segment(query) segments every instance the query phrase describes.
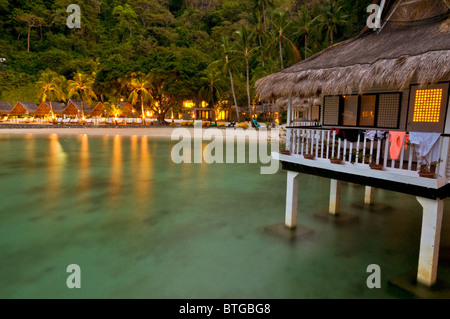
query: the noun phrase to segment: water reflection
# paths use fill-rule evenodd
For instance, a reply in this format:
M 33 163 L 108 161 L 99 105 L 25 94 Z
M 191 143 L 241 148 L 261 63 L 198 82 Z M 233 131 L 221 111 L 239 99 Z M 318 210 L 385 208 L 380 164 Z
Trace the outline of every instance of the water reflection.
M 64 166 L 66 161 L 67 155 L 64 151 L 57 134 L 51 134 L 49 137 L 49 144 L 47 160 L 47 183 L 46 188 L 48 191 L 46 192 L 47 196 L 46 200 L 51 201 L 55 200 L 60 196 L 57 196 L 58 192 L 60 191 L 63 177 Z
M 123 166 L 122 151 L 121 138 L 119 135 L 115 135 L 113 138 L 112 156 L 111 160 L 110 183 L 110 192 L 111 200 L 119 196 L 121 190 L 123 174 Z
M 79 186 L 79 190 L 83 193 L 87 192 L 90 187 L 90 169 L 91 171 L 90 162 L 89 144 L 88 135 L 84 134 L 80 136 L 80 142 L 81 142 L 79 154 L 79 169 L 78 174 Z

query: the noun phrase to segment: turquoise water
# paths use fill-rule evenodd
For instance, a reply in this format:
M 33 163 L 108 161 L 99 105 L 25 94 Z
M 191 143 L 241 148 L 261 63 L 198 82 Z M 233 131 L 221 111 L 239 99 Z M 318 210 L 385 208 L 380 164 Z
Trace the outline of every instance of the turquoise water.
M 312 176 L 301 176 L 299 190 L 299 223 L 316 230 L 312 237 L 296 242 L 290 242 L 267 233 L 264 228 L 284 221 L 286 173 L 280 169 L 276 175 L 260 175 L 260 164 L 174 164 L 169 156 L 174 142 L 146 137 L 27 135 L 22 136 L 2 134 L 0 138 L 0 298 L 300 298 L 407 298 L 411 296 L 388 284 L 389 280 L 417 268 L 421 221 L 421 209 L 414 197 L 377 189 L 375 201 L 389 204 L 389 209 L 372 211 L 354 206 L 363 200 L 364 187 L 343 183 L 341 210 L 359 217 L 356 223 L 340 225 L 315 217 L 315 213 L 328 210 L 329 180 Z M 366 287 L 367 267 L 370 263 L 381 266 L 381 289 L 370 289 Z M 81 270 L 81 289 L 69 289 L 66 284 L 69 264 L 78 264 Z M 449 244 L 448 204 L 444 216 L 441 244 Z M 445 274 L 445 265 L 439 267 L 439 274 Z

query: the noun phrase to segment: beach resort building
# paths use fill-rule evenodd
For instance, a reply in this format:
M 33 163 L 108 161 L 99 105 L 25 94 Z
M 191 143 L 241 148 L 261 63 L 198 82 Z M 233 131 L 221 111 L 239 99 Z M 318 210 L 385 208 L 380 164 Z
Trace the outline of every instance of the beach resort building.
M 87 103 L 85 102 L 78 101 L 74 100 L 70 100 L 67 105 L 63 112 L 63 115 L 70 116 L 74 116 L 81 117 L 83 112 L 85 116 L 86 115 L 91 114 L 91 109 Z
M 65 108 L 66 107 L 64 103 L 57 102 L 43 101 L 42 101 L 37 108 L 34 114 L 37 116 L 46 116 L 51 115 L 51 110 L 53 110 L 54 115 L 60 116 L 62 115 Z
M 340 185 L 342 181 L 365 185 L 365 204 L 373 205 L 375 188 L 408 194 L 416 197 L 423 209 L 423 216 L 416 282 L 426 287 L 436 284 L 441 225 L 443 213 L 444 199 L 450 195 L 450 129 L 449 94 L 450 72 L 450 6 L 448 0 L 418 0 L 414 1 L 386 0 L 379 27 L 375 29 L 366 28 L 355 38 L 333 45 L 309 58 L 279 72 L 260 79 L 256 84 L 257 91 L 262 101 L 287 100 L 288 114 L 288 127 L 286 135 L 286 151 L 272 154 L 280 159 L 283 169 L 287 171 L 287 190 L 285 216 L 285 227 L 292 230 L 301 228 L 297 223 L 297 196 L 298 184 L 302 174 L 310 174 L 331 179 L 329 215 L 335 218 L 342 216 L 340 209 Z M 321 108 L 311 118 L 319 117 L 321 127 L 308 127 L 296 125 L 293 104 L 295 100 L 321 96 Z
M 10 102 L 6 101 L 0 101 L 0 115 L 6 115 L 10 114 L 11 111 L 13 107 Z
M 25 115 L 33 115 L 36 111 L 38 107 L 34 102 L 30 102 L 18 101 L 14 106 L 10 112 L 10 115 L 16 115 L 14 116 Z

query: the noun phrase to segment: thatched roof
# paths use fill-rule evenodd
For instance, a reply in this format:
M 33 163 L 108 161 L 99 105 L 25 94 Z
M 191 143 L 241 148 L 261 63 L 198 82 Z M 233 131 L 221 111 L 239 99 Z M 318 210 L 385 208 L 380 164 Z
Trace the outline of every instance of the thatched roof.
M 50 113 L 51 109 L 50 105 L 50 101 L 42 101 L 35 112 L 35 115 L 46 115 Z M 57 114 L 62 114 L 64 109 L 65 109 L 65 104 L 63 103 L 57 102 L 53 102 L 52 100 L 51 104 L 54 113 Z
M 127 109 L 131 111 L 134 109 L 132 105 L 128 102 L 122 101 L 124 102 L 120 102 L 119 105 L 120 108 Z
M 12 115 L 17 115 L 34 114 L 38 107 L 34 102 L 30 102 L 18 101 L 14 106 L 10 113 Z
M 256 89 L 261 99 L 269 101 L 284 97 L 292 96 L 305 97 L 323 94 L 349 94 L 355 92 L 363 93 L 372 87 L 386 85 L 394 89 L 401 89 L 407 87 L 412 81 L 420 84 L 433 83 L 450 77 L 450 39 L 449 0 L 426 0 L 406 1 L 388 0 L 382 18 L 382 31 L 374 31 L 366 27 L 357 37 L 334 45 L 284 70 L 261 79 L 256 82 Z
M 102 102 L 98 102 L 95 106 L 96 107 L 92 108 L 91 112 L 91 116 L 100 116 L 102 110 L 105 106 Z
M 83 102 L 83 105 L 81 105 L 81 101 L 71 100 L 70 100 L 67 105 L 63 112 L 63 114 L 68 115 L 77 115 L 83 111 L 81 110 L 84 110 L 84 114 L 90 114 L 92 110 L 86 102 Z
M 9 114 L 13 107 L 12 106 L 9 101 L 0 101 L 0 113 L 5 114 Z

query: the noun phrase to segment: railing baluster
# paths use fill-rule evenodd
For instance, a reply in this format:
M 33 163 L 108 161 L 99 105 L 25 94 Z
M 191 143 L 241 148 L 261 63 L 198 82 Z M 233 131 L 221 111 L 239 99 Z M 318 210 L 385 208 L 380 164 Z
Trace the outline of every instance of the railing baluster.
M 344 139 L 344 150 L 343 155 L 344 161 L 346 161 L 347 147 L 347 139 Z
M 376 164 L 378 165 L 380 161 L 381 144 L 381 140 L 379 139 L 378 139 L 377 144 L 377 148 L 376 152 L 377 150 L 376 159 Z
M 341 138 L 338 138 L 338 153 L 337 157 L 340 158 L 341 148 Z
M 355 163 L 359 163 L 359 159 L 360 147 L 360 134 L 358 134 L 358 136 L 356 148 L 356 159 Z
M 324 132 L 322 129 L 321 134 L 321 158 L 323 158 L 324 154 Z
M 316 147 L 315 154 L 316 152 L 315 156 L 318 157 L 319 147 L 320 137 L 317 131 L 314 131 L 314 132 L 316 139 Z
M 366 154 L 366 145 L 367 141 L 365 133 L 364 132 L 363 139 L 364 139 L 363 144 L 363 153 L 362 164 L 365 164 Z
M 399 169 L 403 169 L 404 160 L 405 146 L 407 146 L 406 141 L 406 136 L 405 136 L 402 143 L 400 156 Z
M 413 144 L 410 144 L 409 149 L 408 167 L 407 169 L 410 171 L 412 170 L 413 156 L 415 149 L 415 148 Z
M 384 161 L 383 166 L 386 167 L 387 167 L 388 156 L 389 154 L 388 149 L 389 151 L 390 138 L 390 134 L 387 134 L 386 140 L 385 140 L 384 157 Z
M 299 155 L 303 155 L 304 153 L 304 148 L 305 142 L 306 144 L 305 137 L 306 133 L 305 130 L 300 130 L 302 131 L 301 136 L 301 154 Z
M 327 147 L 326 154 L 326 158 L 329 159 L 330 142 L 330 131 L 327 131 L 326 136 L 327 134 L 327 141 L 326 143 Z

